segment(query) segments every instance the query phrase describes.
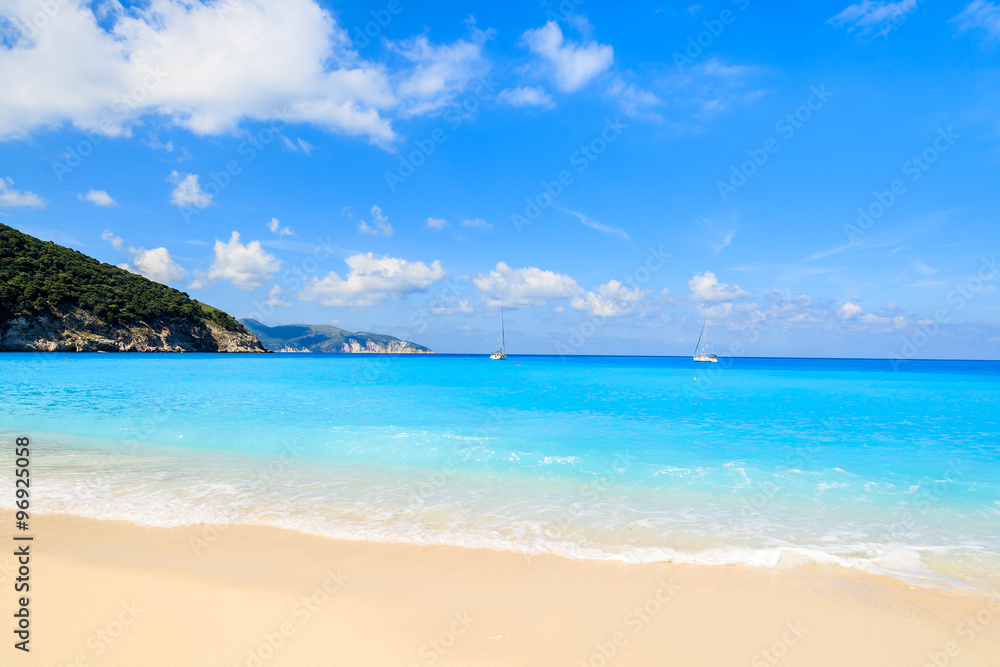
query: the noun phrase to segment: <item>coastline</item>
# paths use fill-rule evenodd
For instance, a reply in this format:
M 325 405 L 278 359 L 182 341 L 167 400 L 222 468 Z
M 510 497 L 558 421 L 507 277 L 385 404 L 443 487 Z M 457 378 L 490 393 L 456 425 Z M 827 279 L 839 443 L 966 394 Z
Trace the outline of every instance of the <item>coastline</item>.
M 486 549 L 338 541 L 275 528 L 250 526 L 157 528 L 64 515 L 32 516 L 31 660 L 40 664 L 75 665 L 196 664 L 242 665 L 383 664 L 423 665 L 480 664 L 609 665 L 622 664 L 755 665 L 931 664 L 988 665 L 1000 663 L 1000 602 L 905 583 L 856 571 L 812 566 L 779 571 L 751 567 L 658 563 L 637 565 L 546 556 L 529 557 Z M 15 605 L 13 555 L 0 556 L 1 610 L 9 619 Z M 8 640 L 2 650 L 4 664 L 25 664 L 27 657 Z M 2 522 L 13 525 L 13 512 L 2 510 Z

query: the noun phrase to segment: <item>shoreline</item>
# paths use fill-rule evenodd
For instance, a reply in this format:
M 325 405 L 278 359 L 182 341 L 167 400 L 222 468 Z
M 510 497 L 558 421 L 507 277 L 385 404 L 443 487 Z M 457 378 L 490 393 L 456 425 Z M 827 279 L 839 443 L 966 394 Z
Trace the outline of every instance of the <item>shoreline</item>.
M 52 514 L 32 516 L 31 660 L 40 664 L 79 665 L 190 664 L 248 665 L 375 664 L 431 665 L 476 664 L 613 665 L 617 664 L 752 665 L 934 664 L 1000 665 L 1000 602 L 921 586 L 851 570 L 816 566 L 772 570 L 739 565 L 635 564 L 536 556 L 461 547 L 338 541 L 277 528 L 235 525 L 211 532 L 206 525 L 165 528 Z M 1 614 L 14 614 L 13 555 L 0 556 Z M 25 658 L 9 639 L 3 648 L 4 664 L 24 664 Z M 1 510 L 2 521 L 13 526 L 13 512 Z

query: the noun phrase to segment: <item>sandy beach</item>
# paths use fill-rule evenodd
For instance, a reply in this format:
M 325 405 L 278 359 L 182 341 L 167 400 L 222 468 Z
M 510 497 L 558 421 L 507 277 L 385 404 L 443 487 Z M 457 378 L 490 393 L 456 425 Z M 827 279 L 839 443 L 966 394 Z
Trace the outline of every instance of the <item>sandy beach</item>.
M 35 541 L 31 543 L 31 655 L 15 650 L 9 633 L 3 648 L 3 664 L 68 665 L 645 665 L 1000 665 L 1000 603 L 902 583 L 853 571 L 806 568 L 778 571 L 743 566 L 633 565 L 471 549 L 338 541 L 261 526 L 154 528 L 61 515 L 34 516 Z M 10 620 L 16 601 L 13 586 L 16 565 L 10 551 L 1 559 L 3 615 Z

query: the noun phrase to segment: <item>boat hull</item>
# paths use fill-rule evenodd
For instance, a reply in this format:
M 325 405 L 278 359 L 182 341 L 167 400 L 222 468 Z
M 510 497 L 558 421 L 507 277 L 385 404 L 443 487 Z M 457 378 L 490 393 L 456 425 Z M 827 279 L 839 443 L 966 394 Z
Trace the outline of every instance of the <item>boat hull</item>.
M 715 363 L 719 361 L 715 355 L 700 355 L 692 357 L 695 362 L 710 362 Z

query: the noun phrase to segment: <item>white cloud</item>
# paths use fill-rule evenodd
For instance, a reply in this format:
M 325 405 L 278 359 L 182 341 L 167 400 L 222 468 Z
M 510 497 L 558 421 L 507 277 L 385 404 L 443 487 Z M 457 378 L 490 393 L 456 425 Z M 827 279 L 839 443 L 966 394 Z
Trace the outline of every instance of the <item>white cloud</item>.
M 192 206 L 199 209 L 204 209 L 212 203 L 212 196 L 204 192 L 199 183 L 199 175 L 190 173 L 182 174 L 174 170 L 168 178 L 169 182 L 175 186 L 171 194 L 170 203 L 180 207 L 188 207 Z
M 553 299 L 571 298 L 580 294 L 583 290 L 571 277 L 555 272 L 532 267 L 513 269 L 503 262 L 499 262 L 489 275 L 479 275 L 473 278 L 473 282 L 488 305 L 495 307 L 501 304 L 512 307 L 543 306 Z
M 233 231 L 230 240 L 226 242 L 215 240 L 212 265 L 204 277 L 209 280 L 226 279 L 235 287 L 246 290 L 253 290 L 271 279 L 273 273 L 280 268 L 281 262 L 273 255 L 263 250 L 259 241 L 255 240 L 246 244 L 240 243 L 240 233 Z
M 268 229 L 273 233 L 277 233 L 280 238 L 286 235 L 294 236 L 294 233 L 288 225 L 282 227 L 280 220 L 276 218 L 272 218 L 267 224 Z
M 281 135 L 281 140 L 287 149 L 294 152 L 303 152 L 308 156 L 315 147 L 315 146 L 304 140 L 298 137 L 295 142 L 294 142 L 285 135 Z
M 425 291 L 435 282 L 444 278 L 446 274 L 439 260 L 428 265 L 422 262 L 412 262 L 387 256 L 377 258 L 370 252 L 347 257 L 345 261 L 350 269 L 345 279 L 332 271 L 322 279 L 314 278 L 308 280 L 298 294 L 298 299 L 306 301 L 318 301 L 325 305 L 352 308 L 363 308 L 379 304 L 391 298 L 398 299 L 415 292 Z
M 876 333 L 883 333 L 900 330 L 906 327 L 908 322 L 905 316 L 891 314 L 898 311 L 898 307 L 885 308 L 875 313 L 865 313 L 862 307 L 851 302 L 847 302 L 837 310 L 837 316 L 844 322 L 843 327 L 853 330 L 866 330 Z
M 662 100 L 651 92 L 638 87 L 635 83 L 626 83 L 620 76 L 616 76 L 607 90 L 607 95 L 618 102 L 620 108 L 625 115 L 635 118 L 643 118 L 656 121 L 661 120 L 661 116 L 651 110 L 655 107 L 662 105 Z
M 555 21 L 549 21 L 542 27 L 526 31 L 522 36 L 531 51 L 545 60 L 554 69 L 556 86 L 565 92 L 580 89 L 595 77 L 609 69 L 613 62 L 614 54 L 613 47 L 589 40 L 584 43 L 565 40 L 561 29 Z
M 287 291 L 281 288 L 279 285 L 275 284 L 270 289 L 268 295 L 265 300 L 265 305 L 272 307 L 289 307 L 294 304 L 281 300 L 286 295 Z
M 125 10 L 116 3 L 99 3 L 100 21 L 86 0 L 63 0 L 44 26 L 35 29 L 32 16 L 39 11 L 36 2 L 7 3 L 6 14 L 13 26 L 0 65 L 0 137 L 15 137 L 64 123 L 112 136 L 127 135 L 143 115 L 153 114 L 200 135 L 230 132 L 244 119 L 304 122 L 385 145 L 397 138 L 384 114 L 398 103 L 384 66 L 363 61 L 351 48 L 348 35 L 315 0 L 256 0 L 249 2 L 192 3 L 185 0 L 153 0 Z
M 373 225 L 369 225 L 366 221 L 360 220 L 358 226 L 358 231 L 364 234 L 375 235 L 392 236 L 394 231 L 386 216 L 384 216 L 379 206 L 372 206 L 371 211 L 373 218 Z
M 447 306 L 437 302 L 432 304 L 431 309 L 435 314 L 442 314 L 446 315 L 451 314 L 465 314 L 472 313 L 474 309 L 468 301 L 464 300 L 460 300 L 453 306 Z
M 516 107 L 534 106 L 542 108 L 549 109 L 554 106 L 551 96 L 548 95 L 542 86 L 536 86 L 534 87 L 526 87 L 506 88 L 500 91 L 497 96 L 499 100 L 509 105 Z
M 13 188 L 13 180 L 9 178 L 0 177 L 0 207 L 43 207 L 46 201 L 34 193 L 29 191 L 18 191 Z
M 187 275 L 187 271 L 176 262 L 165 247 L 159 247 L 148 250 L 140 247 L 126 247 L 122 238 L 115 235 L 109 230 L 105 230 L 101 236 L 102 240 L 110 243 L 115 250 L 129 256 L 130 262 L 120 263 L 119 267 L 134 273 L 142 275 L 151 280 L 165 284 L 182 280 Z
M 702 275 L 697 274 L 687 283 L 694 300 L 702 302 L 710 302 L 729 301 L 746 298 L 752 298 L 753 294 L 742 289 L 737 285 L 731 285 L 720 283 L 714 273 L 707 271 Z
M 629 235 L 625 230 L 609 225 L 604 224 L 592 219 L 585 214 L 567 209 L 559 208 L 561 210 L 578 218 L 582 224 L 586 226 L 606 234 L 619 237 L 628 241 Z
M 90 202 L 98 206 L 107 207 L 112 207 L 117 206 L 117 202 L 104 190 L 95 190 L 91 189 L 85 194 L 78 195 L 78 199 Z
M 452 102 L 453 98 L 464 90 L 472 79 L 486 74 L 490 68 L 482 52 L 482 45 L 492 34 L 474 29 L 473 41 L 459 40 L 449 45 L 433 46 L 424 35 L 398 42 L 387 42 L 390 48 L 414 63 L 412 69 L 400 82 L 395 92 L 405 102 L 404 113 L 409 115 L 434 112 Z
M 577 310 L 585 311 L 593 315 L 603 317 L 618 317 L 636 312 L 642 301 L 648 293 L 636 287 L 630 289 L 616 280 L 611 280 L 607 283 L 600 286 L 593 292 L 587 292 L 570 300 L 571 307 Z
M 951 21 L 958 22 L 960 30 L 971 30 L 977 28 L 982 28 L 994 39 L 1000 38 L 1000 5 L 986 0 L 973 0 Z
M 883 0 L 863 0 L 862 2 L 851 4 L 838 14 L 827 21 L 833 25 L 838 26 L 850 25 L 849 31 L 860 28 L 861 34 L 866 34 L 876 27 L 882 27 L 878 34 L 885 34 L 892 30 L 890 22 L 897 21 L 902 17 L 916 9 L 919 0 L 900 0 L 895 2 Z
M 476 218 L 472 219 L 463 219 L 461 224 L 466 227 L 477 228 L 489 229 L 493 229 L 493 225 L 487 222 L 482 218 Z
M 858 316 L 863 312 L 863 308 L 855 303 L 847 302 L 837 310 L 839 315 L 842 319 L 850 319 Z
M 923 275 L 933 275 L 937 273 L 937 269 L 934 268 L 925 263 L 922 259 L 917 259 L 913 261 L 914 268 Z
M 667 106 L 677 109 L 693 108 L 693 118 L 706 117 L 714 117 L 735 107 L 751 103 L 763 96 L 767 91 L 749 85 L 752 79 L 761 72 L 758 68 L 741 65 L 731 65 L 714 56 L 706 61 L 694 64 L 680 72 L 671 75 L 661 82 L 660 91 L 667 100 Z
M 148 250 L 141 249 L 133 256 L 132 263 L 128 270 L 138 273 L 154 281 L 165 284 L 183 279 L 187 273 L 180 265 L 175 262 L 165 247 L 159 247 Z
M 124 252 L 124 243 L 121 237 L 116 236 L 109 230 L 103 230 L 101 238 L 105 241 L 109 242 L 116 251 Z
M 426 227 L 439 230 L 448 225 L 447 219 L 439 218 L 428 217 L 426 223 Z

